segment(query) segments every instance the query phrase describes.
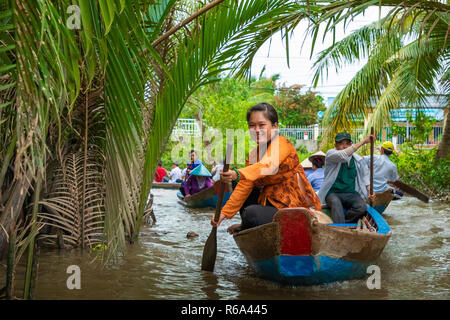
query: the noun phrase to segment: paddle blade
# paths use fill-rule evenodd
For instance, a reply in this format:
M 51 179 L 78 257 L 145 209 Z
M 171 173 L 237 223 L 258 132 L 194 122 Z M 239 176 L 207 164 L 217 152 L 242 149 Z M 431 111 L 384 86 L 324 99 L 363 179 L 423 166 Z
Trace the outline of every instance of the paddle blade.
M 216 259 L 217 249 L 217 238 L 216 240 L 217 228 L 213 227 L 211 232 L 205 244 L 203 252 L 201 270 L 213 272 Z
M 411 186 L 404 183 L 398 180 L 396 181 L 388 181 L 389 184 L 413 196 L 426 203 L 430 202 L 429 201 L 429 197 L 424 194 Z

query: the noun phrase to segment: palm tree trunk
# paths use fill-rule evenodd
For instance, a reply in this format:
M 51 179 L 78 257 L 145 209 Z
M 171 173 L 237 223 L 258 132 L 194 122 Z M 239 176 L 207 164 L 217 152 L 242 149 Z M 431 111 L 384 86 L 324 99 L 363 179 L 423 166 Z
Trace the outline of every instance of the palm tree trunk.
M 436 155 L 436 159 L 441 159 L 447 157 L 450 151 L 450 120 L 449 113 L 448 111 L 445 115 L 444 120 L 444 129 L 442 139 L 440 143 L 439 144 L 438 149 Z
M 10 225 L 9 242 L 9 246 L 7 258 L 6 284 L 6 299 L 9 300 L 13 299 L 14 293 L 15 271 L 16 244 L 16 230 L 14 220 Z
M 4 226 L 4 228 L 8 228 L 12 220 L 16 221 L 23 207 L 24 201 L 28 193 L 28 191 L 32 177 L 31 171 L 28 171 L 27 174 L 17 179 L 12 187 L 12 191 L 2 213 L 0 217 L 0 224 Z M 0 232 L 0 261 L 2 260 L 4 255 L 7 244 L 7 237 L 4 232 Z
M 29 300 L 32 296 L 33 280 L 35 277 L 35 272 L 32 271 L 35 270 L 36 264 L 35 260 L 36 260 L 35 236 L 37 225 L 37 214 L 39 205 L 41 186 L 42 188 L 42 177 L 40 172 L 37 179 L 37 184 L 34 193 L 34 200 L 32 216 L 31 224 L 32 222 L 31 231 L 31 241 L 28 248 L 28 259 L 26 273 L 24 291 L 24 300 Z

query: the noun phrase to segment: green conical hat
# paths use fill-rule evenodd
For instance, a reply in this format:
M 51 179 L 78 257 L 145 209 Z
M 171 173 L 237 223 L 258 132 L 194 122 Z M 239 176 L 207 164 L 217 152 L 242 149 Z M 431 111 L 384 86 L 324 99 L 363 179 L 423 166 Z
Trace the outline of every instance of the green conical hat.
M 205 176 L 211 177 L 211 174 L 206 167 L 202 164 L 198 166 L 190 172 L 190 175 Z

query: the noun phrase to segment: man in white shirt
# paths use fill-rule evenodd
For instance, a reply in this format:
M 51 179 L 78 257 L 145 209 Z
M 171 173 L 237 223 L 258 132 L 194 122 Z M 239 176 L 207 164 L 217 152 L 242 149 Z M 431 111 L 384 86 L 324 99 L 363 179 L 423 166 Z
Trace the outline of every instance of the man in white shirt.
M 393 187 L 388 184 L 388 181 L 397 181 L 399 178 L 397 168 L 393 162 L 389 158 L 392 154 L 394 150 L 393 144 L 389 141 L 385 141 L 382 145 L 380 149 L 381 155 L 374 155 L 373 183 L 374 193 L 381 193 L 390 188 L 397 197 L 403 193 L 400 192 L 397 193 Z M 370 156 L 364 156 L 364 161 L 370 169 Z
M 369 143 L 373 135 L 368 136 L 360 142 L 353 144 L 350 134 L 346 132 L 341 132 L 336 135 L 335 140 L 335 148 L 329 150 L 326 154 L 325 161 L 324 180 L 317 195 L 322 203 L 328 205 L 331 209 L 331 215 L 334 223 L 354 223 L 365 214 L 366 208 L 366 201 L 368 198 L 375 199 L 374 195 L 369 195 L 369 188 L 370 184 L 369 177 L 369 171 L 362 157 L 355 153 L 362 145 Z M 343 209 L 348 209 L 345 213 Z
M 182 172 L 181 170 L 178 166 L 178 162 L 174 162 L 172 166 L 172 170 L 170 172 L 169 176 L 170 178 L 169 183 L 181 183 L 182 181 Z

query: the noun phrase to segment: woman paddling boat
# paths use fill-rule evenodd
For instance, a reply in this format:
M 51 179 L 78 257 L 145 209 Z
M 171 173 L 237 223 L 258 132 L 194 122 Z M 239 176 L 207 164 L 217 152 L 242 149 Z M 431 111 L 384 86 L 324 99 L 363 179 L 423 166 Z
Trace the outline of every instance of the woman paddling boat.
M 278 134 L 278 116 L 272 105 L 265 103 L 261 103 L 250 108 L 247 113 L 247 121 L 251 137 L 256 141 L 257 147 L 250 152 L 249 157 L 246 161 L 246 167 L 239 169 L 234 169 L 227 172 L 221 172 L 221 181 L 225 183 L 235 181 L 237 184 L 229 200 L 222 209 L 217 224 L 212 216 L 211 225 L 218 227 L 225 218 L 230 219 L 240 210 L 243 225 L 235 225 L 229 228 L 230 234 L 234 231 L 243 230 L 271 222 L 276 212 L 280 209 L 298 207 L 321 209 L 320 201 L 306 177 L 294 146 L 285 138 Z

